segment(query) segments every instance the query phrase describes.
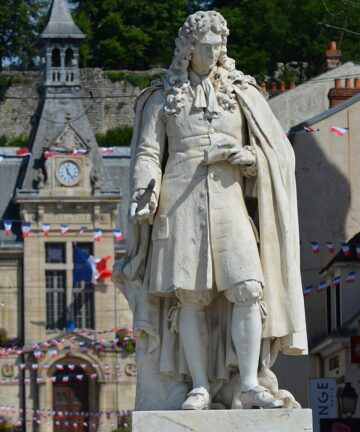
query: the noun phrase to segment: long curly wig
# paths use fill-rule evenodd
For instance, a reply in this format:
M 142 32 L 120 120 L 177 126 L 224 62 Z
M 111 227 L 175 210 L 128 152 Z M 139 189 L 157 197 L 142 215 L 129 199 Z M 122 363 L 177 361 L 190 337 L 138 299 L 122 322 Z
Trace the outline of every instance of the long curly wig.
M 178 37 L 175 42 L 176 46 L 173 59 L 164 81 L 165 87 L 165 100 L 164 115 L 170 115 L 175 114 L 181 111 L 184 106 L 184 94 L 185 90 L 190 84 L 188 76 L 188 71 L 195 45 L 204 35 L 210 31 L 216 34 L 220 34 L 222 41 L 222 47 L 218 62 L 218 65 L 230 72 L 235 71 L 235 61 L 227 56 L 227 39 L 229 32 L 226 21 L 222 15 L 215 11 L 198 11 L 188 17 L 183 26 L 179 29 Z

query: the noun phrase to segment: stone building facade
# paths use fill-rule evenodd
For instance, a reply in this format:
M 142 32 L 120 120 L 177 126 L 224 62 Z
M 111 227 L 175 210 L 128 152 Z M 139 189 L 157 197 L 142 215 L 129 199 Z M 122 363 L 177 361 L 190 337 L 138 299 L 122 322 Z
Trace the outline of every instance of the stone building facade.
M 116 429 L 123 413 L 133 408 L 136 374 L 132 350 L 120 346 L 120 342 L 126 343 L 126 332 L 119 332 L 117 328 L 129 328 L 132 323 L 131 314 L 124 298 L 108 278 L 90 282 L 73 282 L 74 257 L 78 252 L 98 258 L 106 258 L 106 267 L 111 268 L 115 259 L 123 253 L 124 241 L 115 241 L 114 230 L 120 228 L 125 236 L 127 191 L 121 191 L 128 178 L 128 150 L 119 149 L 111 155 L 101 155 L 93 130 L 102 130 L 104 106 L 91 102 L 100 92 L 111 91 L 94 85 L 90 99 L 82 97 L 91 91 L 83 87 L 77 60 L 79 42 L 84 36 L 74 23 L 64 0 L 53 0 L 49 21 L 41 36 L 41 64 L 37 89 L 27 83 L 7 94 L 17 94 L 21 99 L 6 99 L 1 106 L 3 116 L 7 114 L 7 126 L 1 125 L 0 135 L 9 133 L 28 134 L 31 156 L 20 157 L 14 149 L 2 149 L 0 217 L 2 221 L 0 235 L 0 326 L 3 336 L 0 360 L 0 414 L 19 424 L 19 430 L 48 432 L 73 431 L 111 431 Z M 9 219 L 13 225 L 7 234 L 2 228 Z M 3 340 L 6 336 L 18 338 L 18 343 Z M 30 233 L 24 234 L 24 226 L 30 226 Z M 95 233 L 101 233 L 101 241 L 96 241 Z M 134 88 L 128 95 L 133 98 L 137 92 Z M 93 71 L 92 82 L 96 81 L 97 71 Z M 124 90 L 119 83 L 119 92 Z

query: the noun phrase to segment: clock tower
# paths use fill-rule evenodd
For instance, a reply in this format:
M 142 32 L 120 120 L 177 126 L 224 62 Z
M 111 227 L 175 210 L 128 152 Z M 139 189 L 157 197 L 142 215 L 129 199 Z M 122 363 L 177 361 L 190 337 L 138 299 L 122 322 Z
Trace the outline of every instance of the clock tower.
M 72 322 L 72 329 L 91 331 L 113 329 L 119 325 L 125 327 L 131 325 L 131 314 L 123 296 L 108 279 L 94 283 L 78 283 L 73 285 L 74 254 L 75 247 L 99 259 L 107 256 L 107 269 L 112 267 L 115 253 L 114 232 L 117 222 L 118 207 L 121 200 L 120 191 L 115 189 L 104 167 L 104 161 L 88 119 L 83 100 L 84 95 L 81 91 L 80 72 L 78 64 L 78 48 L 84 35 L 74 22 L 64 0 L 53 0 L 48 23 L 40 36 L 41 47 L 40 56 L 39 107 L 32 119 L 33 129 L 28 146 L 32 154 L 28 160 L 24 160 L 14 200 L 19 207 L 22 222 L 30 223 L 30 234 L 24 238 L 23 334 L 24 345 L 31 347 L 34 343 L 60 337 L 64 340 L 73 340 L 74 334 L 67 324 Z M 134 382 L 129 385 L 122 401 L 117 385 L 120 378 L 114 375 L 109 382 L 104 379 L 105 371 L 99 381 L 89 380 L 89 385 L 84 391 L 83 410 L 116 412 L 120 406 L 127 406 L 134 397 Z M 56 361 L 51 359 L 45 349 L 43 358 L 38 361 L 44 384 L 24 387 L 26 409 L 39 409 L 35 401 L 42 401 L 41 409 L 53 411 L 56 398 L 49 371 L 54 370 Z M 117 351 L 96 353 L 89 339 L 89 357 L 75 353 L 66 360 L 78 367 L 86 362 L 88 372 L 96 365 L 98 371 L 104 371 L 103 364 L 115 371 Z M 104 338 L 114 339 L 115 333 L 108 333 Z M 79 411 L 77 407 L 68 406 L 67 411 Z M 49 365 L 46 370 L 42 368 L 42 361 Z M 101 240 L 94 234 L 101 232 Z M 34 359 L 29 357 L 28 362 L 33 363 Z M 70 382 L 68 392 L 72 391 Z

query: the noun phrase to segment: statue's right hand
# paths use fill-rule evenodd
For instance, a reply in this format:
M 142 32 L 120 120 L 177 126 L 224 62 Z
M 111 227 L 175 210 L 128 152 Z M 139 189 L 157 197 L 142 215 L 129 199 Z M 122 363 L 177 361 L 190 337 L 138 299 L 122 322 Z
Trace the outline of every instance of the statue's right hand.
M 153 215 L 154 215 L 158 205 L 158 201 L 154 192 L 152 192 L 151 197 L 149 203 L 147 203 L 145 207 L 138 212 L 138 204 L 146 189 L 140 189 L 135 192 L 132 196 L 131 202 L 129 210 L 129 216 L 130 220 L 142 222 L 145 221 Z

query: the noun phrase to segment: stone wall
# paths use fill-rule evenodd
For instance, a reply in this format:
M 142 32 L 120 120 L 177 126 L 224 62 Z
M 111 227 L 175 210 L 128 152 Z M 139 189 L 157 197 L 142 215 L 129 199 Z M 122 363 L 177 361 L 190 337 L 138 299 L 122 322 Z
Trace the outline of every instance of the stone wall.
M 98 68 L 86 68 L 81 70 L 81 79 L 82 85 L 81 92 L 83 103 L 93 129 L 95 133 L 104 132 L 121 124 L 133 124 L 133 106 L 140 89 L 127 81 L 113 81 L 107 78 L 107 73 Z M 12 83 L 5 93 L 5 98 L 1 99 L 0 94 L 0 135 L 11 137 L 18 135 L 29 136 L 31 129 L 31 119 L 36 110 L 39 95 L 38 88 L 38 79 L 39 75 L 37 71 L 28 71 L 24 72 L 14 71 L 5 71 L 0 73 L 0 82 L 2 77 L 12 75 Z M 158 70 L 151 70 L 140 74 L 147 73 L 151 75 L 160 71 Z M 135 75 L 138 72 L 130 72 Z

